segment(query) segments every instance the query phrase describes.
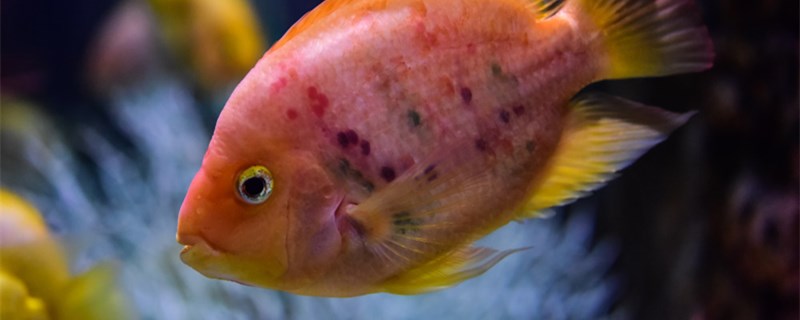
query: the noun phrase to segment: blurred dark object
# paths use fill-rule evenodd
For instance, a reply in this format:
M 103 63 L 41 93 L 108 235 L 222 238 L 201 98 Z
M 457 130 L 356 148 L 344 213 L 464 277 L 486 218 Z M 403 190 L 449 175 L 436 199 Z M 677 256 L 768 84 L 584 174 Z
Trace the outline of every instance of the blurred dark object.
M 0 3 L 0 11 L 2 15 L 0 22 L 0 37 L 2 37 L 2 56 L 0 60 L 2 79 L 2 92 L 5 96 L 10 93 L 21 96 L 36 96 L 51 102 L 75 102 L 88 94 L 83 77 L 87 59 L 88 48 L 104 19 L 119 1 L 115 0 L 92 0 L 70 1 L 46 0 L 8 0 Z
M 658 79 L 623 81 L 600 84 L 601 88 L 681 112 L 694 109 L 700 111 L 690 123 L 624 173 L 619 180 L 599 192 L 600 212 L 598 224 L 601 234 L 618 235 L 622 240 L 622 253 L 617 267 L 627 280 L 619 307 L 630 309 L 634 319 L 798 319 L 798 251 L 798 192 L 800 159 L 798 151 L 798 1 L 698 1 L 714 41 L 717 57 L 714 67 L 709 72 Z
M 743 2 L 720 2 L 716 9 L 714 30 L 719 56 L 709 89 L 708 104 L 709 129 L 706 138 L 708 179 L 706 189 L 709 234 L 698 280 L 703 289 L 701 316 L 713 319 L 798 319 L 800 252 L 798 244 L 800 207 L 798 203 L 799 168 L 798 80 L 798 1 L 747 1 Z

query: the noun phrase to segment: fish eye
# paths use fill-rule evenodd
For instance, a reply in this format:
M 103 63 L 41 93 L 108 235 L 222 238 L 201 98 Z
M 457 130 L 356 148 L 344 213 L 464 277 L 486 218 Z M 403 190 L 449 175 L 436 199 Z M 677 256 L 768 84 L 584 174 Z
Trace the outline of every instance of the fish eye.
M 265 166 L 251 166 L 241 173 L 238 180 L 238 190 L 239 194 L 244 201 L 250 204 L 258 204 L 262 203 L 268 199 L 272 192 L 274 184 L 270 171 Z

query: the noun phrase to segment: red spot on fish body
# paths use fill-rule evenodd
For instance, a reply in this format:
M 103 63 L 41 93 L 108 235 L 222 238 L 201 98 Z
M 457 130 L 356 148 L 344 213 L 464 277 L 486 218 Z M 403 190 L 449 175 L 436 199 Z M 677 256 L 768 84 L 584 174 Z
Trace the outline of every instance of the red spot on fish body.
M 475 54 L 477 51 L 477 49 L 475 45 L 476 44 L 470 43 L 468 44 L 467 45 L 467 52 L 470 54 Z
M 438 40 L 436 34 L 428 31 L 424 23 L 419 22 L 416 27 L 416 36 L 421 45 L 426 49 L 429 49 L 437 44 Z
M 318 91 L 316 87 L 312 86 L 308 88 L 308 96 L 311 101 L 310 107 L 311 107 L 313 113 L 319 117 L 322 117 L 329 105 L 329 102 L 327 96 Z
M 482 138 L 479 138 L 475 140 L 475 146 L 478 150 L 483 152 L 487 151 L 488 147 L 488 144 L 486 140 Z
M 472 100 L 473 96 L 471 89 L 467 87 L 462 87 L 460 90 L 460 94 L 464 103 L 466 104 L 470 104 Z
M 288 109 L 286 113 L 287 118 L 290 120 L 295 120 L 298 116 L 298 114 L 296 110 L 292 109 Z
M 350 129 L 349 130 L 343 131 L 337 133 L 337 141 L 339 145 L 343 148 L 347 148 L 351 145 L 358 145 L 359 139 L 358 134 L 354 130 Z
M 510 119 L 510 114 L 509 112 L 505 110 L 501 110 L 499 115 L 500 119 L 503 123 L 509 123 Z
M 354 144 L 354 145 L 358 143 L 359 139 L 358 135 L 357 134 L 354 130 L 351 129 L 344 132 L 346 136 L 349 143 Z
M 521 116 L 523 113 L 524 115 L 524 106 L 520 105 L 516 105 L 518 106 L 513 107 L 513 112 L 516 114 L 514 115 Z
M 279 92 L 288 85 L 288 80 L 284 77 L 280 77 L 279 79 L 274 82 L 270 85 L 270 92 L 274 94 L 278 93 Z
M 387 182 L 391 182 L 396 178 L 396 174 L 393 168 L 386 166 L 385 166 L 381 168 L 381 172 L 380 173 L 382 178 Z
M 337 141 L 342 148 L 346 148 L 349 147 L 350 142 L 345 132 L 341 132 L 337 133 Z
M 369 142 L 363 139 L 360 145 L 362 154 L 365 156 L 367 156 L 369 155 L 371 151 L 371 147 Z

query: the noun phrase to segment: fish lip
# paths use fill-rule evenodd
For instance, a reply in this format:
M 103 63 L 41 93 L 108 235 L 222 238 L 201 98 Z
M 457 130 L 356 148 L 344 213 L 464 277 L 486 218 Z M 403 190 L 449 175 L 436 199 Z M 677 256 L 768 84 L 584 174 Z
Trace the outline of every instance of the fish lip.
M 193 251 L 201 250 L 208 253 L 215 255 L 222 253 L 222 251 L 209 244 L 201 234 L 195 235 L 185 235 L 177 234 L 177 243 L 184 245 L 180 253 L 182 259 L 189 255 Z
M 180 252 L 181 257 L 182 256 L 186 254 L 196 246 L 193 245 L 184 245 Z
M 179 255 L 180 260 L 185 264 L 191 267 L 202 274 L 214 278 L 223 278 L 219 273 L 215 271 L 215 266 L 226 254 L 215 249 L 206 242 L 197 242 L 199 243 L 188 245 L 184 245 Z
M 200 235 L 196 235 L 192 234 L 188 235 L 178 232 L 176 235 L 176 241 L 180 244 L 184 245 L 185 246 L 192 246 L 198 243 L 202 242 L 206 242 L 204 238 Z

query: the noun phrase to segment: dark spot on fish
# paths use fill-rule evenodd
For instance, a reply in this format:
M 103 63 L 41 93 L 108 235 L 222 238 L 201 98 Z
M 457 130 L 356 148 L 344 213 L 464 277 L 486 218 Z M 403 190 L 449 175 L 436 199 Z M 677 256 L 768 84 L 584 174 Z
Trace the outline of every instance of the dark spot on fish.
M 349 161 L 343 158 L 340 158 L 339 160 L 338 167 L 341 172 L 346 175 L 349 174 L 349 173 L 351 169 Z
M 308 96 L 311 101 L 310 107 L 311 107 L 313 113 L 319 117 L 323 116 L 325 112 L 329 105 L 329 102 L 327 96 L 318 91 L 316 87 L 312 86 L 308 88 Z
M 492 63 L 491 65 L 491 69 L 492 73 L 495 77 L 502 77 L 503 75 L 502 68 L 496 63 Z
M 349 177 L 364 188 L 367 192 L 371 193 L 375 188 L 374 184 L 363 176 L 362 172 L 359 171 L 351 167 L 351 165 L 347 159 L 339 158 L 338 168 L 345 177 Z
M 467 87 L 462 87 L 460 90 L 460 94 L 464 103 L 469 104 L 471 103 L 473 97 L 471 89 Z
M 374 185 L 368 180 L 363 176 L 362 172 L 359 171 L 354 169 L 350 169 L 350 174 L 357 182 L 359 184 L 367 190 L 365 191 L 372 192 L 374 189 Z
M 524 115 L 524 106 L 520 105 L 516 105 L 518 106 L 513 107 L 513 111 L 516 116 L 521 116 L 523 113 Z
M 290 120 L 295 120 L 298 116 L 298 114 L 296 110 L 292 109 L 288 109 L 286 113 L 287 118 Z
M 381 168 L 381 173 L 380 171 L 381 176 L 385 181 L 389 182 L 393 181 L 396 177 L 396 174 L 393 168 L 386 166 L 385 166 Z
M 420 223 L 419 219 L 413 219 L 410 214 L 407 210 L 393 214 L 393 224 L 395 227 L 395 232 L 402 234 L 405 234 L 412 230 L 417 228 Z
M 349 147 L 350 141 L 346 133 L 344 132 L 341 132 L 337 133 L 337 140 L 339 144 L 342 148 L 346 148 Z
M 348 130 L 344 132 L 349 143 L 354 145 L 358 143 L 359 139 L 358 135 L 357 134 L 354 130 Z
M 421 124 L 421 119 L 420 114 L 416 111 L 412 109 L 408 111 L 407 116 L 409 121 L 409 125 L 412 127 L 417 127 Z
M 423 171 L 422 175 L 419 176 L 415 179 L 423 178 L 421 177 L 426 177 L 426 181 L 430 182 L 438 178 L 438 174 L 434 171 L 436 167 L 436 165 L 430 165 Z
M 361 181 L 362 188 L 363 186 L 365 190 L 370 193 L 374 191 L 375 187 L 373 183 L 367 180 L 363 180 L 364 181 Z
M 369 155 L 371 151 L 371 147 L 369 142 L 365 140 L 363 140 L 360 145 L 362 155 L 367 156 Z
M 481 138 L 475 140 L 475 147 L 480 151 L 486 151 L 488 148 L 488 144 L 485 139 Z
M 526 149 L 527 151 L 532 153 L 535 150 L 536 146 L 534 142 L 530 140 L 529 139 L 526 143 Z
M 501 110 L 499 114 L 500 120 L 504 123 L 509 123 L 510 119 L 510 114 L 509 112 L 505 110 Z
M 396 213 L 393 216 L 393 221 L 395 225 L 408 225 L 412 224 L 412 220 L 409 212 L 405 211 L 400 212 Z

